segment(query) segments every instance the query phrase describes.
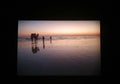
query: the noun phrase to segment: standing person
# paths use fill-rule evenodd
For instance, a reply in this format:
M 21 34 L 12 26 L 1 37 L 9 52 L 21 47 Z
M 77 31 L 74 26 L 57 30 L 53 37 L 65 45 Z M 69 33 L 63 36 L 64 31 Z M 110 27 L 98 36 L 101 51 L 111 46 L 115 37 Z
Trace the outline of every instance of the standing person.
M 39 34 L 35 34 L 35 42 L 37 42 Z
M 52 40 L 52 37 L 50 35 L 50 40 Z
M 44 41 L 45 37 L 43 35 L 42 39 L 43 37 L 43 50 L 45 47 L 45 42 Z
M 33 42 L 34 36 L 32 32 L 31 34 L 31 40 L 33 44 Z
M 36 40 L 38 40 L 38 38 L 39 34 L 36 34 Z
M 44 35 L 43 38 L 42 36 L 43 40 L 45 39 Z

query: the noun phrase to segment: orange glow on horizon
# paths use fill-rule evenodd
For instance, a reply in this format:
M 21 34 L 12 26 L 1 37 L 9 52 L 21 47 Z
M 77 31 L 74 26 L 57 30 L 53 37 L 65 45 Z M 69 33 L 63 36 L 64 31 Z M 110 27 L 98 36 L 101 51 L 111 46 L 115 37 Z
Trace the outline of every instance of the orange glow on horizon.
M 100 21 L 19 21 L 18 24 L 18 36 L 30 36 L 31 33 L 37 33 L 41 36 L 45 35 L 44 36 L 54 35 L 52 36 L 57 35 L 100 35 Z

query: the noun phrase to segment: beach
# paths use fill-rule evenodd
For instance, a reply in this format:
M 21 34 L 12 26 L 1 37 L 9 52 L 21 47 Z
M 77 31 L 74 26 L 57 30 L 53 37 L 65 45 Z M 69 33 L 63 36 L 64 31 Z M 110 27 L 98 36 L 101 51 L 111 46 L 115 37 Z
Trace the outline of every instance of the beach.
M 18 40 L 17 60 L 17 73 L 18 75 L 27 76 L 85 76 L 100 75 L 101 60 L 100 51 L 100 36 L 73 36 L 75 37 L 69 36 L 53 36 L 51 41 L 48 37 L 45 37 L 45 38 L 44 42 L 41 38 L 36 42 L 38 43 L 32 43 L 30 39 L 24 39 Z

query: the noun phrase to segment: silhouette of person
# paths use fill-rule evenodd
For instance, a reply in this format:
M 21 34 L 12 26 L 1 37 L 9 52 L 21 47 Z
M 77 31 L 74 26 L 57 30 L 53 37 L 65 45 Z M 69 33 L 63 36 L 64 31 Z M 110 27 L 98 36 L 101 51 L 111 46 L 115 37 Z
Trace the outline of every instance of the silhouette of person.
M 43 35 L 42 37 L 43 41 L 45 38 Z
M 50 43 L 52 43 L 52 37 L 50 35 Z
M 43 35 L 42 39 L 43 37 L 43 50 L 45 47 L 45 42 L 44 41 L 45 37 Z
M 37 42 L 39 34 L 35 34 L 34 39 L 35 37 L 35 42 Z
M 33 43 L 33 32 L 31 35 L 31 40 Z

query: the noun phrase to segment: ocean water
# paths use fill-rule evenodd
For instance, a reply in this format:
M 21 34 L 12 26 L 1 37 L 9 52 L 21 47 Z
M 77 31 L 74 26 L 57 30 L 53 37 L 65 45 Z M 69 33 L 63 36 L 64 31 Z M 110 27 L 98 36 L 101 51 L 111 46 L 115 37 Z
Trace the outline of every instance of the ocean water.
M 40 36 L 37 42 L 32 43 L 31 39 L 29 37 L 23 38 L 18 38 L 18 42 L 17 61 L 17 73 L 18 75 L 27 76 L 87 76 L 100 75 L 101 70 L 101 66 L 100 47 L 100 36 L 53 36 L 51 41 L 49 38 L 50 37 L 45 36 L 45 40 L 43 40 Z

